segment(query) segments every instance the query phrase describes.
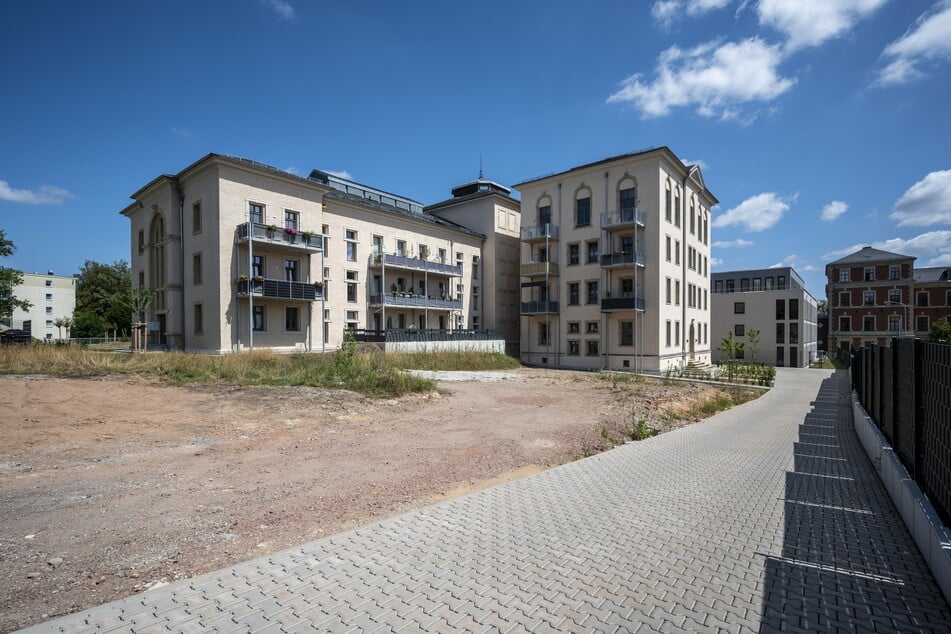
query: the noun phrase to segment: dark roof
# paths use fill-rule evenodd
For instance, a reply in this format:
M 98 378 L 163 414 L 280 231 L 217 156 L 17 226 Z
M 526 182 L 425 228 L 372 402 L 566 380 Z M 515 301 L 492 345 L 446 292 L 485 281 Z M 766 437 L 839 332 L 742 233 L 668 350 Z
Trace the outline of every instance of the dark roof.
M 870 246 L 866 246 L 860 250 L 830 263 L 831 264 L 846 264 L 890 261 L 911 259 L 915 259 L 913 256 L 898 254 L 876 249 Z
M 493 191 L 480 191 L 470 194 L 455 197 L 425 206 L 424 211 L 428 212 L 435 211 L 458 204 L 488 197 L 498 197 L 513 203 L 517 208 L 519 205 L 519 200 L 501 192 L 492 190 Z
M 951 281 L 951 270 L 947 267 L 927 267 L 914 270 L 914 281 L 918 283 L 934 283 L 947 282 Z
M 362 196 L 346 193 L 334 189 L 324 194 L 324 199 L 331 199 L 349 203 L 404 217 L 409 219 L 441 226 L 453 230 L 485 239 L 485 235 L 448 220 L 425 212 L 415 212 L 368 199 Z

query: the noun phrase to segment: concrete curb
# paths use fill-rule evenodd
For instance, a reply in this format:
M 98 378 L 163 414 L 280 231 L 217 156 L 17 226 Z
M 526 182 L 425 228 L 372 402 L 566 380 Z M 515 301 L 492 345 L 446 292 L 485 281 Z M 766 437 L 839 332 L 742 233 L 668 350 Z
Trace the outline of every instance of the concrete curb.
M 859 439 L 903 520 L 929 567 L 947 601 L 951 604 L 951 531 L 945 526 L 932 505 L 912 478 L 894 450 L 861 405 L 854 390 L 851 394 L 854 427 Z

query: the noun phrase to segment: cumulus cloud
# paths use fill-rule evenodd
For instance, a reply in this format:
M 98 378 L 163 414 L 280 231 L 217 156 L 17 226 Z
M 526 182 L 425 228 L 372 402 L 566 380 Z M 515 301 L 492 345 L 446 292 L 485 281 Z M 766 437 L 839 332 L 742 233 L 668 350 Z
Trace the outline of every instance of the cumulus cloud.
M 271 9 L 282 19 L 287 20 L 293 20 L 296 16 L 296 12 L 291 4 L 285 0 L 261 0 L 261 3 L 265 6 Z
M 821 215 L 821 220 L 823 221 L 830 222 L 835 220 L 845 213 L 848 209 L 848 204 L 842 201 L 833 201 L 824 206 Z
M 651 11 L 652 15 L 657 22 L 664 26 L 668 26 L 677 18 L 685 14 L 690 17 L 695 17 L 716 9 L 720 9 L 729 4 L 732 0 L 656 0 L 652 6 Z
M 710 266 L 713 267 L 717 267 L 723 265 L 724 261 L 722 259 L 715 257 L 711 257 L 710 260 Z
M 889 219 L 898 221 L 898 226 L 928 226 L 938 224 L 951 224 L 951 170 L 944 170 L 930 173 L 907 190 L 895 204 Z
M 768 268 L 794 267 L 798 259 L 797 255 L 793 254 L 788 256 L 782 260 L 769 266 Z
M 789 51 L 820 45 L 826 41 L 846 33 L 858 22 L 871 14 L 885 4 L 888 0 L 760 0 L 757 6 L 757 11 L 760 24 L 772 27 L 788 37 L 784 48 Z
M 908 239 L 896 238 L 871 243 L 872 247 L 884 251 L 917 257 L 916 266 L 934 266 L 951 265 L 951 230 L 941 230 L 924 233 Z M 857 244 L 827 253 L 822 256 L 823 260 L 827 262 L 835 260 L 855 252 L 868 245 L 864 244 Z
M 747 240 L 740 239 L 729 241 L 714 241 L 712 244 L 713 247 L 722 248 L 743 248 L 751 246 L 755 243 Z
M 687 166 L 695 165 L 699 167 L 702 171 L 709 171 L 708 165 L 705 161 L 701 160 L 695 160 L 681 159 L 682 163 Z
M 687 50 L 674 46 L 662 52 L 658 59 L 654 79 L 646 80 L 639 72 L 622 81 L 621 88 L 607 98 L 609 103 L 631 103 L 646 118 L 664 116 L 674 107 L 694 106 L 700 115 L 709 117 L 718 116 L 722 119 L 739 118 L 737 106 L 753 102 L 765 102 L 773 100 L 791 88 L 796 80 L 780 76 L 777 70 L 782 58 L 779 49 L 755 37 L 738 42 L 709 42 Z
M 758 232 L 770 228 L 779 222 L 783 215 L 789 208 L 789 203 L 780 198 L 776 193 L 768 192 L 750 197 L 735 207 L 717 216 L 712 223 L 715 228 L 737 225 L 743 227 L 749 232 Z
M 874 84 L 881 86 L 898 85 L 921 77 L 925 74 L 920 67 L 927 62 L 943 62 L 951 61 L 951 0 L 945 0 L 937 3 L 927 12 L 918 18 L 914 26 L 907 31 L 902 37 L 888 45 L 884 50 L 882 56 L 888 62 L 880 72 Z
M 74 196 L 68 191 L 58 187 L 46 185 L 41 186 L 34 190 L 12 188 L 7 181 L 0 180 L 0 200 L 36 205 L 53 204 L 59 204 L 70 198 Z

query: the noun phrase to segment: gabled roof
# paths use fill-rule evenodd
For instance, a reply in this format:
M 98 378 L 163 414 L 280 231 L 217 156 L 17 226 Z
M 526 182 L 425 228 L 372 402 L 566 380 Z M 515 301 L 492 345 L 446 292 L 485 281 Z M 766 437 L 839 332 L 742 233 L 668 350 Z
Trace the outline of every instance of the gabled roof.
M 927 267 L 914 270 L 914 281 L 917 283 L 930 283 L 951 282 L 951 270 L 947 267 Z
M 876 262 L 881 262 L 914 259 L 916 258 L 913 256 L 898 254 L 876 249 L 870 246 L 866 246 L 860 250 L 830 263 L 831 264 L 856 264 Z

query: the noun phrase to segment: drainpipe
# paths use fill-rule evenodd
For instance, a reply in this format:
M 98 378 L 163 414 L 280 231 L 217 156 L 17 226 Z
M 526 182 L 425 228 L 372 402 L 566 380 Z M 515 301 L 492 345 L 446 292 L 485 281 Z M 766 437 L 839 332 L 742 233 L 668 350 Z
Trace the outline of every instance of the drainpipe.
M 184 193 L 179 182 L 176 180 L 176 190 L 179 196 L 180 257 L 181 275 L 180 283 L 181 291 L 181 305 L 180 316 L 182 349 L 184 352 L 187 348 L 186 343 L 186 336 L 185 317 L 186 313 L 185 302 L 186 297 L 185 292 L 185 261 L 186 263 L 184 239 L 185 234 L 184 227 Z
M 680 201 L 682 205 L 680 210 L 675 210 L 679 215 L 681 223 L 681 251 L 678 255 L 681 261 L 681 290 L 684 296 L 678 298 L 681 302 L 682 311 L 681 346 L 681 368 L 686 367 L 687 341 L 689 334 L 686 317 L 687 307 L 686 295 L 687 291 L 687 261 L 684 255 L 687 247 L 687 234 L 686 230 L 687 226 L 686 212 L 687 192 L 686 184 L 690 174 L 690 170 L 688 170 L 682 181 L 682 195 Z

